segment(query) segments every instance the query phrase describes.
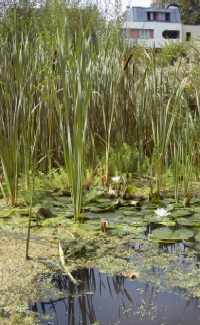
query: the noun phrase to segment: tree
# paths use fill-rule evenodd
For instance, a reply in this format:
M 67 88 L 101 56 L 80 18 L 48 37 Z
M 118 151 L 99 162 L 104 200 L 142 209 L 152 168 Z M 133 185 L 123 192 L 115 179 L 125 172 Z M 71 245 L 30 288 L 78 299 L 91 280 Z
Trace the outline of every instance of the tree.
M 19 42 L 24 33 L 29 37 L 29 40 L 37 39 L 38 35 L 50 37 L 56 36 L 57 31 L 63 29 L 66 20 L 67 26 L 73 36 L 74 44 L 76 43 L 76 39 L 79 32 L 80 28 L 88 30 L 88 34 L 92 37 L 93 42 L 97 42 L 96 33 L 104 33 L 105 29 L 105 20 L 100 14 L 97 7 L 90 5 L 86 6 L 72 5 L 66 5 L 70 1 L 68 0 L 8 0 L 10 1 L 0 0 L 0 7 L 1 11 L 0 15 L 0 36 L 13 41 L 13 33 Z M 91 25 L 89 29 L 88 29 L 87 24 Z M 92 25 L 89 21 L 93 21 Z
M 171 4 L 177 5 L 180 7 L 182 22 L 185 24 L 190 24 L 195 25 L 200 24 L 200 4 L 199 0 L 176 0 L 172 2 L 171 2 L 164 0 L 153 0 L 152 2 L 152 6 L 161 7 L 166 7 Z

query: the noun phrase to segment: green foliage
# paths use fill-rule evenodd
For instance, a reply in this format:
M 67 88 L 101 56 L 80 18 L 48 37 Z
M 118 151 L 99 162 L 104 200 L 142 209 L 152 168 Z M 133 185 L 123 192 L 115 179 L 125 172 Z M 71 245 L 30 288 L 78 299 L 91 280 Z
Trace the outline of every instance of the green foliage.
M 24 188 L 30 189 L 30 175 L 43 173 L 48 176 L 54 186 L 64 190 L 69 184 L 73 196 L 76 220 L 80 214 L 84 186 L 89 188 L 93 178 L 97 177 L 96 183 L 106 184 L 110 174 L 114 175 L 118 172 L 148 172 L 150 160 L 152 177 L 156 177 L 158 193 L 162 186 L 162 175 L 170 168 L 174 169 L 174 178 L 176 186 L 176 199 L 178 195 L 177 186 L 180 175 L 183 179 L 183 190 L 188 191 L 190 185 L 199 171 L 199 151 L 200 81 L 199 56 L 200 48 L 197 42 L 181 45 L 171 44 L 158 53 L 153 49 L 146 50 L 138 47 L 131 49 L 128 45 L 124 45 L 119 23 L 107 23 L 100 15 L 96 8 L 88 6 L 84 9 L 73 7 L 69 8 L 59 1 L 49 1 L 41 8 L 17 7 L 6 14 L 0 25 L 0 38 L 1 42 L 0 57 L 0 156 L 3 175 L 1 186 L 12 205 L 16 204 L 19 178 L 24 179 Z M 65 173 L 68 177 L 54 176 L 54 169 L 66 168 Z M 92 165 L 93 170 L 88 178 L 87 171 Z M 129 64 L 125 65 L 130 54 L 132 55 Z M 61 186 L 59 178 L 67 185 Z M 100 169 L 98 157 L 102 157 Z M 181 175 L 177 174 L 180 165 Z M 28 19 L 30 10 L 32 17 Z
M 160 51 L 158 55 L 161 61 L 160 63 L 164 65 L 171 64 L 173 64 L 185 57 L 188 49 L 190 45 L 189 46 L 188 42 L 184 42 L 186 43 L 171 43 L 164 46 Z
M 63 93 L 63 97 L 61 101 L 58 101 L 59 109 L 60 126 L 62 143 L 64 151 L 64 158 L 69 177 L 74 210 L 74 218 L 75 222 L 79 219 L 82 205 L 82 198 L 86 169 L 85 163 L 86 163 L 85 153 L 86 143 L 86 136 L 88 121 L 88 110 L 91 93 L 92 92 L 90 80 L 91 67 L 88 54 L 89 50 L 89 41 L 84 37 L 84 33 L 80 32 L 79 39 L 77 40 L 76 51 L 73 55 L 73 57 L 67 57 L 69 58 L 74 69 L 77 73 L 76 74 L 70 69 L 70 65 L 66 64 L 66 55 L 63 51 L 64 47 L 70 53 L 70 45 L 60 40 L 58 40 L 60 44 L 60 71 Z
M 193 231 L 189 230 L 190 229 L 183 228 L 176 230 L 170 228 L 164 227 L 154 230 L 152 233 L 149 237 L 149 240 L 155 242 L 169 243 L 173 243 L 177 242 L 194 237 L 194 235 Z
M 181 17 L 184 24 L 188 24 L 195 25 L 200 23 L 200 4 L 198 0 L 194 1 L 195 0 L 176 0 L 171 2 L 167 0 L 153 0 L 151 6 L 165 7 L 171 4 L 172 3 L 177 5 L 180 6 L 181 13 Z
M 137 149 L 135 149 L 126 143 L 123 143 L 116 148 L 111 148 L 111 150 L 109 160 L 109 166 L 110 174 L 112 175 L 116 175 L 118 171 L 120 174 L 123 173 L 132 173 L 137 172 L 137 170 L 138 154 Z

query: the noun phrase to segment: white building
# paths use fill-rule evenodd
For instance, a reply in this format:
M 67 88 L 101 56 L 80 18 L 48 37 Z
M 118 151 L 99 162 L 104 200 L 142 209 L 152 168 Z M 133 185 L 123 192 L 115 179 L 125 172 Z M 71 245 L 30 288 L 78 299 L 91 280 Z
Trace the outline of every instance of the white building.
M 145 45 L 147 47 L 155 46 L 156 48 L 160 48 L 168 42 L 180 42 L 192 38 L 196 38 L 200 40 L 200 25 L 193 26 L 191 25 L 183 25 L 181 21 L 179 8 L 175 6 L 170 6 L 166 9 L 135 7 L 127 7 L 124 20 L 123 27 L 125 31 L 125 39 L 131 44 L 137 43 L 141 45 Z

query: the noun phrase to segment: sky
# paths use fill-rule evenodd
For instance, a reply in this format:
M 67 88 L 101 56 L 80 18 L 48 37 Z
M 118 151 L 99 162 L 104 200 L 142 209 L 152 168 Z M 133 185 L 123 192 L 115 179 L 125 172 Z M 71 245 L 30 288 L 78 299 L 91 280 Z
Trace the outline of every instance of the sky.
M 134 6 L 149 7 L 151 3 L 151 0 L 122 0 L 122 4 L 124 8 L 125 7 L 129 5 L 130 6 Z

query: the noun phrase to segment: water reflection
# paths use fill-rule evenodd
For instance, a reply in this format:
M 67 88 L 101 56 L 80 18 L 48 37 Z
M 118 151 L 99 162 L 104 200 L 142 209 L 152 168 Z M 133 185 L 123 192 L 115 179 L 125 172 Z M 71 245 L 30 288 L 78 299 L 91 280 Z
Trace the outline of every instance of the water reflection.
M 143 282 L 136 280 L 132 280 L 119 276 L 111 276 L 100 273 L 97 269 L 84 269 L 77 271 L 74 275 L 80 282 L 77 287 L 65 276 L 57 274 L 53 280 L 58 289 L 62 290 L 65 295 L 65 299 L 55 299 L 51 298 L 47 301 L 30 304 L 30 309 L 38 313 L 38 319 L 41 324 L 76 325 L 80 324 L 87 325 L 95 324 L 106 325 L 114 325 L 119 324 L 123 325 L 136 324 L 147 325 L 151 324 L 156 325 L 164 324 L 175 325 L 187 325 L 191 323 L 194 325 L 200 324 L 200 302 L 197 298 L 188 300 L 181 295 L 181 289 L 176 288 L 171 292 L 160 292 L 159 287 Z M 51 315 L 51 320 L 44 319 L 42 315 Z

